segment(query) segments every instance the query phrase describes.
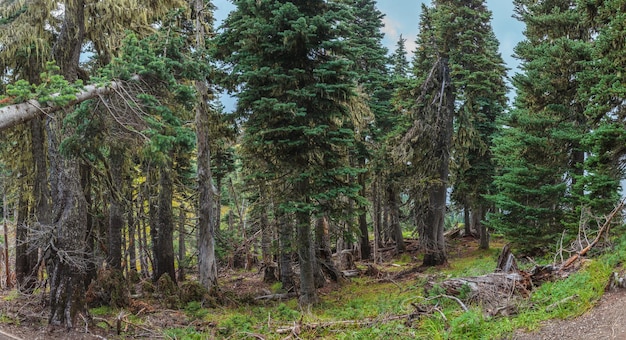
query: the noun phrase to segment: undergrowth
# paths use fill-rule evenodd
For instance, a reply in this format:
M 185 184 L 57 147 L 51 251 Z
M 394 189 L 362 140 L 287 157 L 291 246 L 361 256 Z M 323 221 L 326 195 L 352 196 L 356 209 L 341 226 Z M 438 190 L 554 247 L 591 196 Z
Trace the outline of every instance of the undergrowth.
M 264 302 L 251 300 L 240 301 L 229 306 L 211 306 L 193 301 L 186 304 L 181 312 L 190 322 L 184 326 L 163 329 L 163 336 L 167 339 L 244 339 L 248 338 L 283 339 L 289 336 L 296 325 L 298 338 L 307 339 L 503 339 L 512 337 L 514 331 L 518 329 L 533 331 L 545 320 L 557 318 L 564 319 L 580 315 L 589 309 L 602 295 L 609 277 L 615 268 L 626 261 L 626 242 L 622 242 L 610 251 L 594 259 L 586 260 L 582 268 L 565 279 L 544 283 L 532 291 L 530 296 L 518 303 L 516 315 L 507 317 L 489 317 L 487 312 L 480 305 L 465 302 L 469 311 L 464 311 L 458 302 L 443 295 L 436 283 L 454 277 L 465 277 L 481 275 L 493 272 L 498 254 L 497 249 L 483 251 L 469 250 L 460 257 L 452 257 L 449 266 L 432 269 L 402 280 L 379 279 L 367 277 L 354 278 L 335 289 L 322 291 L 320 304 L 303 310 L 298 304 L 297 299 Z M 115 318 L 121 311 L 108 307 L 90 309 L 90 315 L 104 319 Z M 431 313 L 409 320 L 407 316 L 413 313 L 418 305 L 433 308 Z M 130 314 L 128 320 L 131 324 L 140 326 L 146 322 L 143 317 Z M 426 295 L 424 288 L 427 283 L 434 287 Z M 397 259 L 394 263 L 404 263 L 407 257 Z M 415 263 L 406 263 L 402 269 L 410 268 Z M 8 322 L 4 316 L 0 315 L 0 322 Z M 7 296 L 4 300 L 10 300 L 13 296 Z

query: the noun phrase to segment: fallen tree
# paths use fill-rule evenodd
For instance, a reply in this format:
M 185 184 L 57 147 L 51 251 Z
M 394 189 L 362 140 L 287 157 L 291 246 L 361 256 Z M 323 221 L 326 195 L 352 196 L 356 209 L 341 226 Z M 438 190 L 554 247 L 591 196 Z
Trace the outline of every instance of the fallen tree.
M 41 102 L 35 99 L 32 99 L 25 102 L 0 107 L 0 132 L 12 127 L 26 122 L 43 115 L 49 115 L 62 109 L 92 99 L 115 92 L 121 88 L 124 81 L 113 81 L 105 85 L 88 85 L 83 87 L 80 91 L 76 93 L 74 99 L 62 105 L 47 101 Z M 138 80 L 139 76 L 135 76 L 131 80 Z M 56 97 L 62 94 L 54 94 L 50 97 Z

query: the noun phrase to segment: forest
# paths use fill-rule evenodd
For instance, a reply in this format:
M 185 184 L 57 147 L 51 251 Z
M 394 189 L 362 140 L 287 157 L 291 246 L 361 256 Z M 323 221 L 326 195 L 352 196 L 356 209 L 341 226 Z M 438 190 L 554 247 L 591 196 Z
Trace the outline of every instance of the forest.
M 509 78 L 485 0 L 433 0 L 414 15 L 419 32 L 412 52 L 401 35 L 392 52 L 383 45 L 384 16 L 374 0 L 232 0 L 234 9 L 221 24 L 214 21 L 215 6 L 211 0 L 0 0 L 0 181 L 3 223 L 0 234 L 0 330 L 26 338 L 115 339 L 150 338 L 185 339 L 241 338 L 440 339 L 509 338 L 548 319 L 576 317 L 592 307 L 606 289 L 623 286 L 626 257 L 622 189 L 626 157 L 626 0 L 514 0 L 514 19 L 525 24 L 524 37 L 514 50 L 521 67 Z M 221 102 L 228 96 L 237 99 L 232 111 Z

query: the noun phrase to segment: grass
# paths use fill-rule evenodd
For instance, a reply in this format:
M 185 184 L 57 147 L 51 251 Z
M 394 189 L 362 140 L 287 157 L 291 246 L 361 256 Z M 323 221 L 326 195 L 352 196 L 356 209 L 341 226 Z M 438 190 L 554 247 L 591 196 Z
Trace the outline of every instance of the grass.
M 445 317 L 438 312 L 410 323 L 403 319 L 391 320 L 395 316 L 408 314 L 413 311 L 412 303 L 425 303 L 423 284 L 426 279 L 416 279 L 399 282 L 376 282 L 369 278 L 357 278 L 322 297 L 322 302 L 317 306 L 307 310 L 301 310 L 295 300 L 246 308 L 222 310 L 218 327 L 220 337 L 240 338 L 248 334 L 262 334 L 268 339 L 277 339 L 285 337 L 275 332 L 277 328 L 300 322 L 304 325 L 322 325 L 326 326 L 302 330 L 300 338 L 341 339 L 495 339 L 509 336 L 516 329 L 534 330 L 542 321 L 554 318 L 570 318 L 584 313 L 601 297 L 606 283 L 615 265 L 626 259 L 626 244 L 622 244 L 617 250 L 589 261 L 577 272 L 562 280 L 545 283 L 533 291 L 529 299 L 519 305 L 518 314 L 512 317 L 488 317 L 478 305 L 470 305 L 467 313 L 461 310 L 459 304 L 451 300 L 441 299 L 438 306 Z M 472 250 L 460 257 L 451 259 L 449 267 L 427 271 L 426 276 L 437 277 L 441 280 L 452 277 L 476 276 L 493 272 L 499 249 L 484 250 Z M 395 263 L 408 263 L 407 257 L 396 259 Z M 361 321 L 360 325 L 346 323 L 350 320 Z
M 321 303 L 313 307 L 304 309 L 298 305 L 297 299 L 279 302 L 273 301 L 267 302 L 243 301 L 230 307 L 205 308 L 201 303 L 189 302 L 182 311 L 193 324 L 211 324 L 203 331 L 189 327 L 166 329 L 163 334 L 166 339 L 251 339 L 260 334 L 265 339 L 283 339 L 290 334 L 278 334 L 277 329 L 285 327 L 292 327 L 296 324 L 317 326 L 310 328 L 302 327 L 299 337 L 305 339 L 494 339 L 508 338 L 516 329 L 534 330 L 545 320 L 557 318 L 564 319 L 580 315 L 589 309 L 601 297 L 608 279 L 615 267 L 626 261 L 626 240 L 609 252 L 586 262 L 582 268 L 565 279 L 546 283 L 534 289 L 530 297 L 519 303 L 517 315 L 510 317 L 489 317 L 479 305 L 468 304 L 469 310 L 464 312 L 456 301 L 447 298 L 427 299 L 438 295 L 436 289 L 427 294 L 423 291 L 426 282 L 441 281 L 449 278 L 476 276 L 493 272 L 501 244 L 496 242 L 491 250 L 478 250 L 475 245 L 464 248 L 462 252 L 451 256 L 449 266 L 430 269 L 416 277 L 397 282 L 366 277 L 355 278 L 337 288 L 321 294 Z M 411 321 L 401 317 L 415 311 L 414 304 L 436 306 L 438 311 Z M 90 315 L 103 317 L 112 316 L 120 312 L 108 307 L 90 309 Z M 407 267 L 415 263 L 409 255 L 404 255 L 392 261 Z M 132 322 L 139 325 L 146 321 L 135 315 L 128 315 L 133 317 Z M 1 314 L 0 322 L 14 322 Z M 282 287 L 274 285 L 271 291 L 280 291 Z M 459 249 L 459 244 L 453 244 L 452 249 Z M 16 297 L 9 295 L 3 299 L 8 300 Z

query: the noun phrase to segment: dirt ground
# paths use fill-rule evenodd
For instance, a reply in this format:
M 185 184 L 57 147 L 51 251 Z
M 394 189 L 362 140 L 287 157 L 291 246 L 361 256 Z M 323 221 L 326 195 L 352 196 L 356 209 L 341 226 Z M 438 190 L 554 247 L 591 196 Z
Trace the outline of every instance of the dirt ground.
M 512 339 L 519 340 L 550 340 L 565 339 L 569 340 L 612 339 L 626 339 L 626 290 L 622 289 L 606 293 L 600 300 L 595 307 L 577 318 L 565 320 L 551 320 L 544 323 L 538 331 L 528 333 L 520 331 L 516 332 Z

